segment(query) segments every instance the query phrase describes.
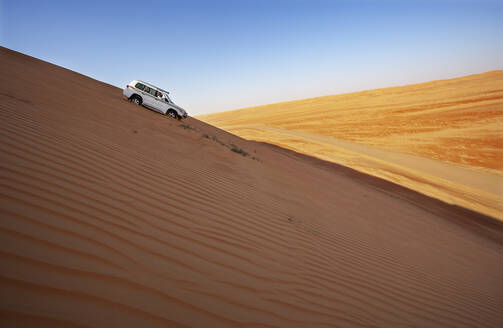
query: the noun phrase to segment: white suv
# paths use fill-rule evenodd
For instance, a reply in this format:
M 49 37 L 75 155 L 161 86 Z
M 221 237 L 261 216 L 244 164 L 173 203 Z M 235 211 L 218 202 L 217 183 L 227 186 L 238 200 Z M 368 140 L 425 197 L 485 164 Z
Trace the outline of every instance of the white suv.
M 130 101 L 138 105 L 142 105 L 153 110 L 178 119 L 187 118 L 187 112 L 182 108 L 174 104 L 168 96 L 169 92 L 148 83 L 138 80 L 132 80 L 126 87 L 123 92 L 123 95 Z

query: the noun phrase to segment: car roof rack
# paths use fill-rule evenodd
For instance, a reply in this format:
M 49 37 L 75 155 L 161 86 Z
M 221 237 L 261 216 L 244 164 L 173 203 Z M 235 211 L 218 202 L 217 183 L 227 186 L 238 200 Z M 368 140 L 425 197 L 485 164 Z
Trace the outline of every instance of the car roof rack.
M 137 81 L 142 83 L 148 86 L 153 87 L 167 94 L 169 94 L 169 92 L 158 87 L 152 84 L 141 80 L 137 80 Z

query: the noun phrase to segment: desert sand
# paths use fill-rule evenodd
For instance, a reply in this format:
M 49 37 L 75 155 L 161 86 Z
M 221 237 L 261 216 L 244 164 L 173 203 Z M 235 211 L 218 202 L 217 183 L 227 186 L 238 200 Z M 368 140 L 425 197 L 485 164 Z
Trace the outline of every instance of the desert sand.
M 120 89 L 54 65 L 0 47 L 1 176 L 0 265 L 0 327 L 468 327 L 499 327 L 503 326 L 503 223 L 493 218 L 431 198 L 410 189 L 356 171 L 349 168 L 267 144 L 246 140 L 192 118 L 180 122 L 123 101 Z
M 359 171 L 391 181 L 452 204 L 456 204 L 503 220 L 503 71 L 493 71 L 485 73 L 447 80 L 294 101 L 200 116 L 201 120 L 247 139 L 268 142 L 325 160 L 351 167 Z

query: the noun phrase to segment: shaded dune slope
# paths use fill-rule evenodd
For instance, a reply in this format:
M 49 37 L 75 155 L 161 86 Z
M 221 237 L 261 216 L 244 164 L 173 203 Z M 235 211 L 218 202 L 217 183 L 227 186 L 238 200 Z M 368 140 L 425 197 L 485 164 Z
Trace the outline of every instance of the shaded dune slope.
M 191 118 L 181 123 L 121 100 L 121 90 L 76 73 L 0 47 L 1 172 L 0 241 L 0 322 L 2 326 L 48 327 L 500 327 L 503 323 L 503 229 L 501 223 L 479 214 L 455 207 L 351 170 L 268 145 L 245 140 Z M 231 143 L 251 154 L 245 157 L 229 150 Z

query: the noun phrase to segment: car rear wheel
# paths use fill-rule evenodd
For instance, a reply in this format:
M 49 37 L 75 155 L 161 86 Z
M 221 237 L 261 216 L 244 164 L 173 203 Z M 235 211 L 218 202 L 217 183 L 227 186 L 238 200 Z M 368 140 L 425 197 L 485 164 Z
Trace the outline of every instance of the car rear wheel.
M 130 102 L 132 102 L 134 104 L 139 106 L 142 103 L 140 98 L 138 96 L 134 96 L 130 98 Z

